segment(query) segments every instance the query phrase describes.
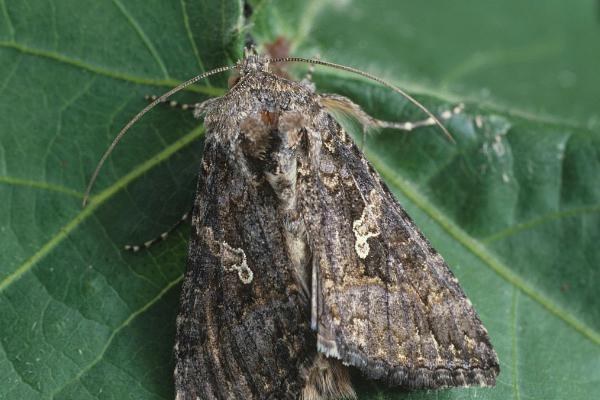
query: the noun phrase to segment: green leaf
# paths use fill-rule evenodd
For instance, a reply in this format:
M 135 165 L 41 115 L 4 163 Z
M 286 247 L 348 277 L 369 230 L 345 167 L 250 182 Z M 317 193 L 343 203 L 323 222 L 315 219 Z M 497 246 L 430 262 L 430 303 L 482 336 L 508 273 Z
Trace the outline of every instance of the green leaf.
M 364 151 L 419 226 L 452 267 L 483 320 L 498 351 L 502 370 L 497 387 L 406 393 L 359 380 L 360 399 L 496 398 L 589 399 L 600 383 L 600 251 L 600 122 L 597 106 L 598 19 L 594 1 L 532 3 L 512 0 L 499 3 L 481 2 L 312 1 L 302 2 L 254 0 L 252 21 L 244 22 L 242 1 L 150 0 L 19 2 L 0 1 L 0 205 L 0 376 L 0 399 L 172 399 L 172 348 L 179 286 L 185 264 L 188 229 L 183 228 L 147 252 L 132 254 L 122 251 L 122 244 L 142 242 L 161 233 L 190 207 L 201 153 L 202 127 L 186 113 L 158 107 L 131 131 L 105 165 L 88 208 L 80 209 L 82 193 L 95 164 L 116 133 L 144 104 L 144 94 L 158 94 L 201 71 L 233 62 L 241 55 L 242 39 L 248 31 L 262 44 L 283 35 L 291 40 L 294 53 L 348 64 L 382 75 L 410 91 L 437 112 L 464 101 L 467 110 L 447 124 L 457 143 L 452 145 L 434 128 L 404 134 L 387 130 L 369 137 Z M 416 108 L 386 89 L 340 72 L 319 69 L 314 73 L 318 90 L 348 95 L 377 117 L 398 120 L 423 118 Z M 176 99 L 194 101 L 225 92 L 226 75 L 189 89 Z

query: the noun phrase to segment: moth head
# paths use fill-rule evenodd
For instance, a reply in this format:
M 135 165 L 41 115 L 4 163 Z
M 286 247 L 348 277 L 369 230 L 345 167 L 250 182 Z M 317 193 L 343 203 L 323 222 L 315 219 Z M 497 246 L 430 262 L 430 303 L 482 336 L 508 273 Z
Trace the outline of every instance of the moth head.
M 255 47 L 245 48 L 244 54 L 244 58 L 238 63 L 238 69 L 241 76 L 243 76 L 249 73 L 257 71 L 262 71 L 267 72 L 269 68 L 269 58 L 261 55 L 257 54 Z
M 278 57 L 270 59 L 269 57 L 258 55 L 254 46 L 245 49 L 245 55 L 243 59 L 235 65 L 219 67 L 196 76 L 178 85 L 157 98 L 144 108 L 125 125 L 117 135 L 99 161 L 90 179 L 85 191 L 83 201 L 83 207 L 87 204 L 94 183 L 103 165 L 112 151 L 120 141 L 127 131 L 143 116 L 158 104 L 163 102 L 176 93 L 193 84 L 210 76 L 237 69 L 240 76 L 231 81 L 230 87 L 236 84 L 240 78 L 250 73 L 258 71 L 268 72 L 270 63 L 276 64 L 280 63 L 297 62 L 306 63 L 314 65 L 320 65 L 345 71 L 356 74 L 377 82 L 389 88 L 403 96 L 427 114 L 453 142 L 452 137 L 436 116 L 431 113 L 427 108 L 404 91 L 396 86 L 366 72 L 350 67 L 321 60 L 311 59 L 307 59 L 299 57 Z

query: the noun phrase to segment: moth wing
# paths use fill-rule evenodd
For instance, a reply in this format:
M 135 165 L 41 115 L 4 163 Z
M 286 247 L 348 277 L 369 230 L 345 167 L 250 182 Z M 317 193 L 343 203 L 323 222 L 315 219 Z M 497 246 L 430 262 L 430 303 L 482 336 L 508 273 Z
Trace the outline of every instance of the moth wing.
M 316 352 L 315 336 L 309 326 L 309 310 L 306 299 L 290 274 L 287 257 L 272 196 L 259 196 L 253 185 L 247 185 L 228 161 L 227 152 L 216 143 L 207 141 L 194 210 L 187 271 L 183 284 L 180 311 L 177 322 L 175 383 L 178 400 L 213 399 L 296 399 L 305 383 L 301 373 L 306 363 L 311 363 Z
M 499 369 L 497 357 L 490 343 L 487 332 L 458 282 L 442 258 L 431 246 L 356 147 L 336 123 L 338 132 L 323 133 L 317 165 L 313 169 L 312 193 L 305 194 L 305 217 L 313 255 L 312 310 L 313 328 L 318 329 L 318 350 L 356 367 L 371 378 L 385 380 L 388 384 L 420 388 L 479 385 L 485 386 L 494 385 Z

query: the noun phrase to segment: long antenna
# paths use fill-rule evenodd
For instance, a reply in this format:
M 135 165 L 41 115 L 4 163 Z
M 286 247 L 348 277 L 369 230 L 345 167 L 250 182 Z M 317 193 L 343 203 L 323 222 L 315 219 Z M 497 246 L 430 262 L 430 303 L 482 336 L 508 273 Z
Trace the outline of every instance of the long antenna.
M 191 85 L 209 76 L 230 70 L 231 70 L 237 67 L 236 65 L 230 65 L 217 68 L 198 75 L 188 80 L 165 93 L 149 104 L 125 125 L 115 138 L 103 155 L 96 167 L 84 194 L 82 206 L 85 207 L 88 201 L 91 190 L 103 165 L 108 157 L 129 129 L 149 111 L 158 104 L 164 101 L 174 94 Z
M 433 113 L 428 110 L 425 106 L 403 90 L 398 87 L 383 80 L 367 72 L 351 67 L 335 63 L 320 60 L 297 57 L 283 57 L 269 60 L 271 63 L 286 62 L 299 62 L 320 65 L 329 67 L 353 73 L 368 78 L 385 86 L 400 94 L 428 115 L 441 129 L 451 142 L 455 142 L 451 134 Z

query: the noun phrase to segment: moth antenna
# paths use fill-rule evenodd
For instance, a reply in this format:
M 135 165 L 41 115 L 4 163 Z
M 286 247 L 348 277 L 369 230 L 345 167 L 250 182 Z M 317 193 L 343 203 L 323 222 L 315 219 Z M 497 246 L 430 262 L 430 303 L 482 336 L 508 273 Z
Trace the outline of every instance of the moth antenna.
M 402 89 L 386 81 L 367 72 L 351 67 L 331 62 L 314 59 L 309 59 L 298 57 L 284 57 L 282 58 L 277 58 L 268 60 L 272 63 L 287 62 L 299 62 L 330 67 L 359 75 L 367 78 L 379 83 L 400 94 L 428 115 L 443 132 L 451 142 L 455 143 L 455 141 L 450 133 L 434 114 L 422 104 Z
M 157 98 L 149 104 L 126 124 L 121 130 L 112 142 L 99 161 L 91 177 L 83 197 L 82 207 L 85 207 L 88 201 L 91 190 L 99 174 L 100 170 L 108 157 L 129 129 L 149 111 L 158 104 L 164 101 L 174 94 L 191 85 L 207 77 L 236 68 L 238 65 L 230 65 L 217 68 L 198 75 L 180 84 Z

